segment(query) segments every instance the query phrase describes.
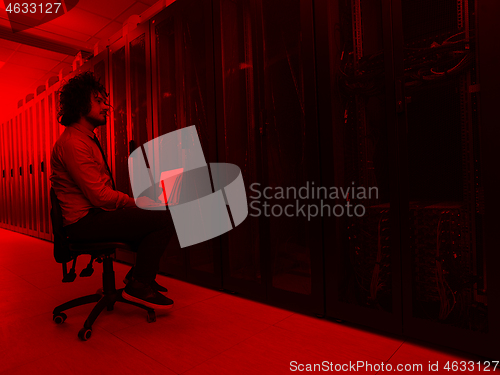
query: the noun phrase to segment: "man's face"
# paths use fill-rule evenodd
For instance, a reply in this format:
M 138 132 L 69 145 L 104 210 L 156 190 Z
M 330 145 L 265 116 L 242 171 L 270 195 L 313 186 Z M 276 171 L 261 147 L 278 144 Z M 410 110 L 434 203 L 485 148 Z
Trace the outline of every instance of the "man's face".
M 89 113 L 85 116 L 84 116 L 87 121 L 95 127 L 105 125 L 108 112 L 109 106 L 106 100 L 100 92 L 96 94 L 91 94 L 91 109 Z

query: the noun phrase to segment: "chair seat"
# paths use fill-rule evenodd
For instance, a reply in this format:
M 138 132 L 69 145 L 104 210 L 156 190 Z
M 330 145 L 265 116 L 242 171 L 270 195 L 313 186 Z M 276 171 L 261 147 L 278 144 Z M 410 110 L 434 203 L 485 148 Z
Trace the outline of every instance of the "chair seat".
M 128 244 L 120 242 L 95 242 L 87 243 L 83 242 L 79 243 L 73 242 L 69 244 L 70 250 L 76 252 L 89 254 L 98 253 L 114 253 L 115 249 L 119 248 L 122 249 L 132 251 L 131 247 Z

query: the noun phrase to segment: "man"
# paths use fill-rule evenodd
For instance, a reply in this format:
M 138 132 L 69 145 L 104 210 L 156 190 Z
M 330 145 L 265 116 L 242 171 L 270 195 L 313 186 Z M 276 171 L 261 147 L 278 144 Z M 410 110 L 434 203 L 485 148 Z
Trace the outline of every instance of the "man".
M 66 128 L 55 144 L 51 156 L 51 183 L 61 206 L 65 231 L 71 240 L 80 241 L 119 241 L 131 244 L 137 253 L 136 264 L 126 277 L 127 284 L 122 294 L 123 298 L 157 309 L 167 309 L 173 305 L 173 301 L 159 292 L 168 290 L 156 283 L 155 278 L 159 268 L 160 259 L 174 231 L 174 227 L 169 211 L 150 211 L 139 209 L 155 202 L 146 197 L 141 197 L 136 200 L 115 189 L 113 179 L 98 140 L 94 133 L 95 128 L 106 124 L 109 107 L 105 87 L 97 81 L 91 72 L 85 72 L 69 80 L 60 91 L 60 100 L 59 121 Z

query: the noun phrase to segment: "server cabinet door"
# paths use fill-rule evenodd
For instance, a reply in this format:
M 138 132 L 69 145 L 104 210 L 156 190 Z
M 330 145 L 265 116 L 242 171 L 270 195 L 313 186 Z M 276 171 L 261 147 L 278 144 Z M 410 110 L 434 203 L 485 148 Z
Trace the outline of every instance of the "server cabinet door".
M 3 193 L 2 195 L 4 211 L 3 227 L 7 229 L 11 229 L 10 224 L 10 203 L 11 199 L 10 190 L 10 185 L 11 181 L 10 176 L 10 165 L 9 156 L 10 152 L 9 141 L 9 133 L 8 129 L 10 126 L 10 122 L 6 121 L 2 126 L 2 131 L 1 136 L 0 145 L 2 149 L 2 189 Z
M 139 26 L 127 35 L 127 55 L 129 87 L 129 129 L 128 154 L 130 155 L 137 147 L 141 147 L 153 138 L 151 91 L 151 69 L 149 23 L 147 23 Z M 130 179 L 133 179 L 137 169 L 141 167 L 136 159 L 129 157 L 129 171 Z M 151 199 L 156 200 L 160 194 L 155 193 L 150 195 Z M 150 161 L 150 166 L 154 171 L 154 159 Z M 152 150 L 144 149 L 149 154 Z
M 399 203 L 397 172 L 397 117 L 395 103 L 391 13 L 389 8 L 390 2 L 354 0 L 350 2 L 333 1 L 317 1 L 316 14 L 319 94 L 320 106 L 322 165 L 325 184 L 338 194 L 335 204 L 350 205 L 352 210 L 325 218 L 326 300 L 326 311 L 328 316 L 396 333 L 402 333 L 401 302 L 400 235 L 398 209 Z
M 29 173 L 29 169 L 30 161 L 33 155 L 32 151 L 33 133 L 33 100 L 27 106 L 25 113 L 25 120 L 20 138 L 18 142 L 23 155 L 22 158 L 22 163 L 20 171 L 21 175 L 22 185 L 24 188 L 24 196 L 26 228 L 27 234 L 33 235 L 33 213 L 32 209 L 34 200 L 32 185 L 32 177 Z
M 173 3 L 150 22 L 151 28 L 151 57 L 152 61 L 153 117 L 154 137 L 174 131 L 182 126 L 177 122 L 181 119 L 179 109 L 181 100 L 178 87 L 180 76 L 176 54 L 178 27 L 174 16 L 175 12 L 171 9 L 177 4 Z M 170 243 L 165 254 L 160 267 L 160 271 L 183 279 L 187 278 L 187 251 L 180 249 L 177 243 Z M 160 161 L 155 158 L 153 164 L 155 172 L 160 170 Z
M 480 115 L 480 132 L 479 136 L 481 169 L 481 182 L 482 186 L 476 199 L 482 215 L 482 228 L 476 230 L 477 238 L 482 240 L 484 263 L 486 263 L 484 274 L 488 275 L 488 282 L 485 286 L 489 288 L 487 293 L 488 303 L 488 335 L 496 346 L 492 345 L 490 349 L 483 353 L 493 359 L 500 357 L 500 348 L 495 338 L 500 336 L 500 323 L 497 318 L 500 314 L 500 300 L 498 291 L 500 291 L 500 276 L 497 271 L 500 260 L 500 253 L 497 251 L 500 203 L 497 182 L 498 158 L 493 156 L 498 153 L 498 139 L 500 139 L 500 128 L 492 125 L 498 122 L 498 87 L 500 83 L 500 76 L 497 63 L 500 59 L 500 50 L 488 47 L 500 33 L 500 24 L 496 15 L 500 12 L 500 2 L 490 3 L 476 1 L 476 13 L 479 25 L 477 27 L 477 70 L 481 91 L 475 94 L 479 101 Z M 473 106 L 473 111 L 477 108 Z
M 50 160 L 50 155 L 48 154 L 49 142 L 47 120 L 47 96 L 44 94 L 40 101 L 39 126 L 38 140 L 39 144 L 39 153 L 40 157 L 36 166 L 36 170 L 39 178 L 39 191 L 40 189 L 39 204 L 40 208 L 39 217 L 40 222 L 39 233 L 40 238 L 50 240 L 49 223 L 49 201 L 50 199 L 48 195 L 49 190 L 48 186 L 49 182 L 49 176 L 47 173 L 47 164 Z
M 15 144 L 14 140 L 15 134 L 14 127 L 17 120 L 17 116 L 6 123 L 8 131 L 7 134 L 9 165 L 9 194 L 10 198 L 9 205 L 9 218 L 10 226 L 12 230 L 16 230 L 17 222 L 17 215 L 14 211 L 16 208 L 17 191 L 16 190 L 17 179 L 16 170 L 16 159 L 14 146 Z
M 16 147 L 19 155 L 18 177 L 19 200 L 19 205 L 21 208 L 20 216 L 21 222 L 21 232 L 27 234 L 31 231 L 30 225 L 31 219 L 29 210 L 31 206 L 31 186 L 28 175 L 26 173 L 26 166 L 28 159 L 28 148 L 26 144 L 27 136 L 29 129 L 29 105 L 25 104 L 22 109 L 22 120 L 19 121 L 19 127 L 17 131 Z
M 18 141 L 20 128 L 24 122 L 24 114 L 22 111 L 15 119 L 11 120 L 12 138 L 12 153 L 13 181 L 14 179 L 13 188 L 13 203 L 12 207 L 13 217 L 13 224 L 16 231 L 23 233 L 24 205 L 24 201 L 21 195 L 22 187 L 20 181 L 19 171 L 21 154 L 19 148 Z
M 20 130 L 20 135 L 18 141 L 19 149 L 20 147 L 21 156 L 20 160 L 21 164 L 19 169 L 24 209 L 24 216 L 23 225 L 25 225 L 25 233 L 29 235 L 33 235 L 33 230 L 32 211 L 33 203 L 32 190 L 31 177 L 29 174 L 28 168 L 30 161 L 32 146 L 32 129 L 33 117 L 32 104 L 32 100 L 29 104 L 25 105 L 24 114 L 24 120 L 23 125 Z
M 123 37 L 109 47 L 109 56 L 110 72 L 109 76 L 110 84 L 110 103 L 112 106 L 110 113 L 111 126 L 109 136 L 110 151 L 111 167 L 114 178 L 116 189 L 131 196 L 128 168 L 128 140 L 129 142 L 128 115 L 129 110 L 128 103 L 128 89 L 126 51 L 126 42 Z M 129 263 L 135 263 L 135 254 L 118 249 L 116 253 L 116 259 Z M 99 67 L 101 75 L 102 73 L 103 65 L 102 61 Z
M 17 185 L 19 216 L 20 232 L 27 234 L 30 229 L 29 225 L 30 221 L 29 212 L 30 202 L 30 185 L 27 178 L 25 165 L 28 159 L 27 150 L 25 143 L 29 118 L 28 110 L 24 108 L 16 130 L 15 146 L 17 153 Z
M 107 49 L 100 53 L 92 59 L 92 69 L 94 74 L 97 79 L 105 86 L 109 95 L 109 73 L 108 65 L 109 53 Z M 111 113 L 108 118 L 107 124 L 98 128 L 96 132 L 100 141 L 104 153 L 108 161 L 108 165 L 112 165 L 110 155 L 110 149 L 109 134 L 111 134 Z
M 18 223 L 18 214 L 15 210 L 19 211 L 19 208 L 16 208 L 17 202 L 17 165 L 17 151 L 15 148 L 16 127 L 15 129 L 18 117 L 17 114 L 15 117 L 7 122 L 7 127 L 8 131 L 7 136 L 9 159 L 9 182 L 10 203 L 9 201 L 10 221 L 11 229 L 15 231 L 20 231 L 17 229 Z
M 195 124 L 207 163 L 217 161 L 214 90 L 212 15 L 211 0 L 175 2 L 151 20 L 151 40 L 153 75 L 153 116 L 155 127 L 155 137 Z M 168 251 L 161 270 L 196 283 L 214 287 L 221 287 L 220 252 L 220 237 L 181 250 L 176 242 Z M 168 160 L 155 160 L 155 174 L 168 169 Z M 182 184 L 194 184 L 185 174 Z M 172 157 L 184 157 L 181 155 L 172 155 Z M 185 154 L 189 151 L 180 150 Z
M 2 139 L 0 143 L 2 147 L 3 157 L 3 169 L 5 172 L 5 176 L 6 177 L 2 178 L 4 189 L 4 200 L 5 214 L 5 228 L 10 230 L 10 205 L 9 201 L 11 200 L 10 189 L 10 165 L 9 156 L 10 152 L 9 141 L 9 131 L 8 129 L 10 125 L 8 120 L 3 124 L 2 131 Z
M 42 122 L 40 115 L 40 100 L 38 96 L 34 105 L 34 116 L 32 137 L 33 141 L 31 153 L 33 154 L 28 171 L 32 179 L 34 203 L 33 212 L 33 222 L 34 236 L 42 238 L 43 234 L 43 190 L 39 166 L 41 161 L 41 151 L 40 134 Z
M 22 122 L 22 115 L 20 114 L 9 122 L 10 132 L 10 139 L 11 169 L 10 173 L 12 181 L 11 188 L 12 203 L 11 205 L 12 221 L 13 230 L 21 232 L 21 216 L 22 210 L 20 205 L 19 196 L 19 152 L 17 144 L 18 120 Z
M 15 181 L 14 174 L 15 170 L 14 163 L 13 135 L 14 133 L 12 128 L 13 126 L 13 121 L 11 120 L 6 122 L 6 137 L 5 141 L 7 146 L 6 148 L 7 156 L 7 172 L 8 176 L 7 183 L 7 194 L 9 198 L 7 203 L 8 207 L 8 218 L 9 228 L 7 229 L 15 230 L 15 220 L 13 211 L 14 205 L 15 195 Z
M 486 356 L 499 357 L 500 346 L 491 345 L 497 338 L 490 324 L 497 319 L 490 312 L 491 300 L 497 297 L 489 287 L 486 269 L 486 250 L 483 237 L 484 209 L 482 176 L 488 170 L 484 168 L 485 159 L 481 158 L 478 97 L 474 89 L 478 85 L 476 47 L 476 25 L 474 1 L 449 0 L 441 2 L 441 12 L 435 13 L 435 2 L 422 0 L 418 5 L 410 1 L 401 1 L 401 11 L 403 43 L 406 50 L 404 67 L 405 81 L 407 131 L 401 133 L 405 146 L 402 160 L 406 174 L 401 183 L 407 199 L 402 228 L 403 247 L 408 249 L 403 258 L 404 333 L 414 337 Z M 495 173 L 496 166 L 488 172 Z
M 113 136 L 111 144 L 111 153 L 113 162 L 113 166 L 112 170 L 117 190 L 130 195 L 130 186 L 128 172 L 128 162 L 127 109 L 127 86 L 126 63 L 126 51 L 125 40 L 122 38 L 110 47 L 111 81 L 111 85 L 112 123 L 112 132 Z
M 237 165 L 241 170 L 247 192 L 250 192 L 250 187 L 261 182 L 260 137 L 255 101 L 254 79 L 257 56 L 253 39 L 255 33 L 254 10 L 250 2 L 245 0 L 216 0 L 214 4 L 214 45 L 217 113 L 218 155 L 219 161 Z M 260 223 L 259 218 L 248 215 L 245 221 L 222 237 L 222 254 L 223 288 L 263 300 L 267 297 L 263 278 L 264 272 L 260 243 L 262 239 L 259 228 Z
M 31 217 L 31 221 L 32 225 L 31 230 L 31 235 L 37 238 L 39 233 L 38 224 L 38 192 L 39 194 L 34 168 L 37 158 L 38 151 L 37 148 L 37 131 L 38 121 L 36 108 L 38 103 L 34 98 L 30 111 L 30 121 L 29 132 L 27 135 L 29 147 L 28 152 L 28 161 L 26 165 L 26 174 L 30 182 L 31 194 L 31 206 L 29 210 Z
M 257 37 L 261 64 L 259 71 L 260 125 L 262 148 L 262 184 L 254 188 L 250 202 L 255 207 L 248 213 L 258 216 L 263 224 L 261 247 L 265 257 L 267 301 L 316 314 L 324 314 L 322 229 L 321 219 L 317 210 L 321 208 L 319 200 L 312 196 L 312 189 L 321 185 L 319 165 L 318 130 L 317 120 L 312 1 L 258 1 L 259 33 Z
M 63 131 L 64 131 L 65 127 L 59 123 L 58 118 L 57 112 L 59 100 L 59 95 L 58 91 L 54 91 L 54 116 L 55 132 L 55 136 L 54 143 L 59 138 Z M 66 77 L 65 77 L 66 80 L 70 78 Z
M 47 175 L 50 180 L 51 171 L 50 158 L 52 151 L 54 145 L 57 139 L 57 129 L 59 126 L 57 119 L 56 102 L 56 92 L 54 91 L 59 85 L 58 83 L 56 87 L 51 88 L 47 96 L 47 131 L 49 139 L 48 142 L 48 152 Z M 52 223 L 49 219 L 49 228 L 50 240 L 53 240 Z M 49 198 L 49 210 L 51 209 L 50 200 Z
M 0 154 L 1 186 L 0 203 L 1 217 L 0 222 L 2 228 L 7 228 L 8 224 L 7 209 L 7 198 L 6 190 L 7 184 L 6 184 L 8 172 L 7 174 L 6 169 L 6 155 L 7 149 L 5 145 L 6 137 L 5 131 L 6 123 L 2 123 L 0 130 Z
M 128 56 L 127 60 L 129 64 L 130 98 L 130 129 L 129 154 L 137 147 L 153 139 L 152 113 L 151 92 L 151 65 L 149 24 L 144 24 L 139 26 L 127 35 L 128 45 Z
M 125 72 L 120 71 L 118 74 L 125 74 L 126 80 L 126 97 L 125 101 L 126 115 L 126 132 L 121 133 L 115 129 L 115 145 L 117 140 L 117 136 L 126 138 L 120 142 L 120 152 L 123 152 L 126 157 L 127 163 L 127 179 L 134 179 L 134 172 L 138 166 L 136 161 L 128 156 L 138 147 L 152 139 L 151 100 L 151 91 L 149 37 L 149 24 L 140 26 L 128 34 L 125 41 L 120 42 L 118 49 L 123 48 L 125 49 L 120 51 L 120 57 L 124 50 L 125 64 Z M 117 253 L 117 258 L 129 262 L 133 262 L 134 254 L 126 253 L 121 251 Z M 113 80 L 115 76 L 116 59 L 112 63 L 113 71 Z M 112 54 L 112 61 L 115 57 Z M 116 88 L 115 83 L 112 88 Z M 150 198 L 155 199 L 152 195 Z
M 13 121 L 11 121 L 12 131 L 12 147 L 13 169 L 13 176 L 14 180 L 13 189 L 13 203 L 14 225 L 16 231 L 23 232 L 24 206 L 24 201 L 21 194 L 22 188 L 20 181 L 20 177 L 19 172 L 21 155 L 18 142 L 20 126 L 24 123 L 24 114 L 23 112 Z
M 25 180 L 28 186 L 27 193 L 27 217 L 29 221 L 27 226 L 29 235 L 37 237 L 38 235 L 37 222 L 37 193 L 35 177 L 33 173 L 33 166 L 36 156 L 36 128 L 37 124 L 36 111 L 36 104 L 32 101 L 30 106 L 28 109 L 28 121 L 25 128 L 26 132 L 22 140 L 23 146 L 26 151 L 25 156 L 26 156 L 23 173 L 26 177 Z

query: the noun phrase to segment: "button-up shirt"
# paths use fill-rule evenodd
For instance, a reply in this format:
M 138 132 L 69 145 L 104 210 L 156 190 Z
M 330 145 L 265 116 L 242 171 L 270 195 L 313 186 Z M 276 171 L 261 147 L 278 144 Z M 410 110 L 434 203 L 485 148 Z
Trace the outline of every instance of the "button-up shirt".
M 96 134 L 78 123 L 67 127 L 54 145 L 51 156 L 51 174 L 50 179 L 54 190 L 61 206 L 64 226 L 75 223 L 86 215 L 91 208 L 99 208 L 110 211 L 133 205 L 134 200 L 126 194 L 113 190 L 111 177 L 108 173 L 106 165 L 98 146 L 93 139 Z

